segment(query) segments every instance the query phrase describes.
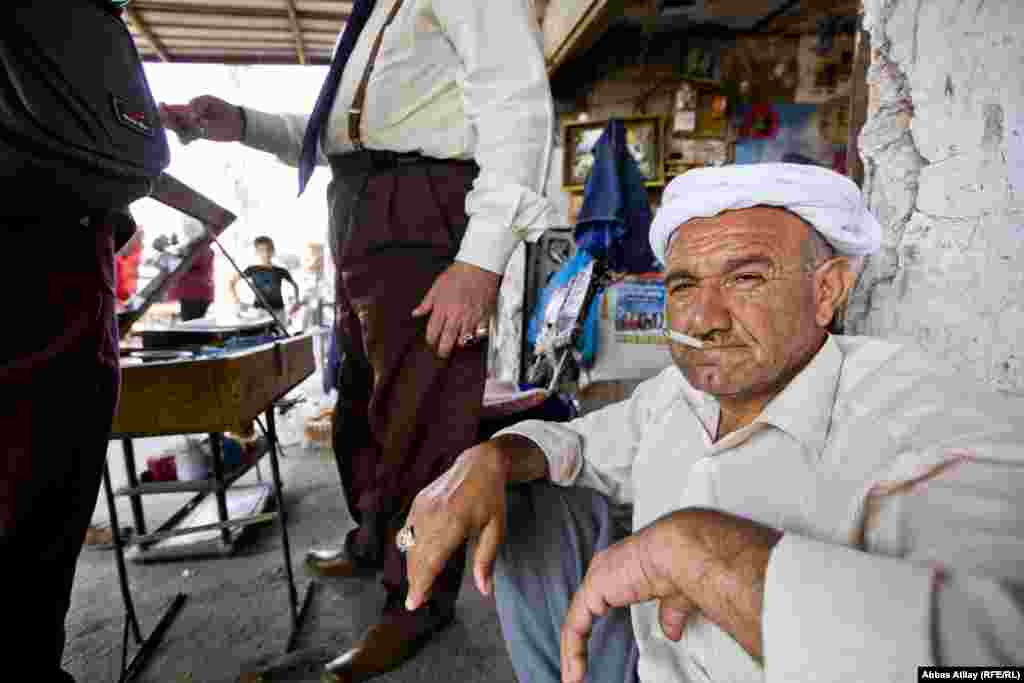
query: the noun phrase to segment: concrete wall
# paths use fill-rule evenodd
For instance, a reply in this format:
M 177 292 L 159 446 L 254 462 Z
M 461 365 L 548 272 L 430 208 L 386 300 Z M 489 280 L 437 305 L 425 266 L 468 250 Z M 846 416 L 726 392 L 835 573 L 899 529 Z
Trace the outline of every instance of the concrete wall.
M 859 139 L 865 164 L 865 191 L 870 205 L 885 229 L 884 251 L 870 260 L 846 315 L 847 332 L 913 340 L 937 357 L 1003 391 L 1024 395 L 1024 176 L 1024 167 L 1013 141 L 1024 142 L 1024 5 L 1016 0 L 865 0 L 865 27 L 871 34 L 872 58 L 868 76 L 870 98 L 868 119 Z M 1009 171 L 1017 161 L 1018 178 Z

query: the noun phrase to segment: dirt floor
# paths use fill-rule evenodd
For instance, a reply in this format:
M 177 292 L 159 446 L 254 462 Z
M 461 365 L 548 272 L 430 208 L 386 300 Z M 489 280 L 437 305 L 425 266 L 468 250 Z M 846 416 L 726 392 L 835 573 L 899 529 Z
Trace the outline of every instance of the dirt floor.
M 188 593 L 186 604 L 138 681 L 146 683 L 229 683 L 249 664 L 277 659 L 283 652 L 288 635 L 288 605 L 280 539 L 275 525 L 253 527 L 230 557 L 128 565 L 132 589 L 144 631 L 151 630 L 163 608 L 178 592 Z M 515 683 L 492 601 L 479 595 L 469 582 L 469 571 L 454 623 L 416 658 L 394 673 L 377 679 L 383 683 L 443 681 L 447 683 Z M 123 614 L 113 551 L 84 548 L 79 564 L 67 624 L 65 667 L 81 683 L 116 681 L 120 663 Z M 287 447 L 282 469 L 293 562 L 301 595 L 309 580 L 302 567 L 303 554 L 310 546 L 335 544 L 353 524 L 340 490 L 333 454 L 328 451 L 308 451 L 295 444 Z M 317 662 L 350 646 L 375 619 L 384 597 L 378 578 L 320 580 L 296 648 L 318 654 Z M 188 497 L 175 494 L 143 498 L 150 529 L 167 519 Z M 146 457 L 181 442 L 179 437 L 136 441 L 136 458 L 141 471 Z M 294 666 L 294 671 L 273 681 L 321 681 L 318 666 Z M 124 482 L 121 447 L 112 442 L 108 459 L 115 488 Z M 107 525 L 106 502 L 101 494 L 93 524 Z M 118 499 L 121 526 L 132 524 L 127 499 Z M 265 459 L 261 472 L 269 479 L 269 462 Z M 257 481 L 252 472 L 238 484 Z

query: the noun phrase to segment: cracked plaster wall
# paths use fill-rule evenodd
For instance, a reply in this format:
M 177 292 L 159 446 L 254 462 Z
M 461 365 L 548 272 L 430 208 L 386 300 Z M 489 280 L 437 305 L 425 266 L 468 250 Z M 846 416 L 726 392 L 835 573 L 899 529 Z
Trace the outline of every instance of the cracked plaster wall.
M 868 76 L 870 98 L 868 118 L 859 138 L 865 165 L 865 194 L 885 233 L 882 251 L 868 262 L 845 318 L 847 333 L 876 335 L 916 342 L 928 352 L 1002 391 L 1024 395 L 1024 178 L 1009 177 L 1007 159 L 1009 135 L 1024 135 L 1013 123 L 1024 118 L 1024 4 L 1014 0 L 864 0 L 864 23 L 871 36 L 872 58 Z

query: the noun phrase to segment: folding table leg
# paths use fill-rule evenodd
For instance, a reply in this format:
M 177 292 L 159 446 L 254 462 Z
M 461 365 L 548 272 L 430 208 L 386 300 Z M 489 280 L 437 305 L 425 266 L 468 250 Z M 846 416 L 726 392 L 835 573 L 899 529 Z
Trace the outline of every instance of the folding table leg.
M 209 434 L 211 446 L 214 474 L 216 485 L 215 492 L 219 521 L 223 523 L 229 520 L 227 510 L 222 441 L 222 436 L 219 432 Z M 231 532 L 226 528 L 222 528 L 221 533 L 222 542 L 225 548 L 231 548 Z
M 120 679 L 120 683 L 129 683 L 134 680 L 136 676 L 142 672 L 150 657 L 157 647 L 168 629 L 182 608 L 187 598 L 186 594 L 178 593 L 171 601 L 156 626 L 145 641 L 141 645 L 138 651 L 127 668 L 123 669 Z
M 134 489 L 138 488 L 139 484 L 136 467 L 133 439 L 126 438 L 121 440 L 126 476 L 129 487 Z M 135 533 L 143 536 L 147 531 L 141 497 L 138 493 L 133 493 L 130 497 Z
M 141 643 L 143 640 L 128 582 L 124 556 L 124 550 L 120 532 L 119 522 L 109 472 L 109 468 L 105 461 L 103 475 L 104 487 L 111 527 L 120 588 L 125 610 L 126 621 L 130 627 L 136 643 Z
M 121 593 L 125 611 L 125 637 L 122 643 L 122 654 L 118 682 L 129 683 L 142 671 L 149 657 L 159 644 L 164 634 L 178 614 L 186 599 L 186 594 L 177 594 L 161 617 L 157 625 L 147 638 L 143 638 L 128 581 L 124 557 L 124 553 L 116 507 L 108 466 L 105 461 L 103 475 L 103 482 L 111 525 L 116 563 Z M 140 648 L 130 663 L 126 667 L 128 642 L 127 638 L 129 631 Z
M 283 498 L 278 455 L 278 447 L 274 411 L 272 406 L 266 413 L 267 423 L 266 427 L 275 497 L 278 507 L 278 520 L 282 544 L 282 549 L 288 586 L 288 593 L 291 621 L 291 630 L 288 640 L 286 651 L 290 650 L 300 626 L 313 591 L 312 582 L 308 589 L 300 611 L 298 604 L 298 596 L 294 579 L 287 524 L 287 512 Z

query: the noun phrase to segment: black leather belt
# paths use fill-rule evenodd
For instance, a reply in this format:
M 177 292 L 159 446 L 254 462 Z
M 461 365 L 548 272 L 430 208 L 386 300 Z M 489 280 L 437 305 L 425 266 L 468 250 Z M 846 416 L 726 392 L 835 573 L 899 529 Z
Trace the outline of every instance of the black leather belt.
M 476 162 L 471 161 L 452 159 L 441 159 L 425 156 L 417 152 L 400 152 L 364 149 L 346 154 L 329 156 L 329 161 L 333 172 L 347 175 L 357 170 L 373 173 L 385 172 L 408 166 L 427 164 L 472 164 Z

